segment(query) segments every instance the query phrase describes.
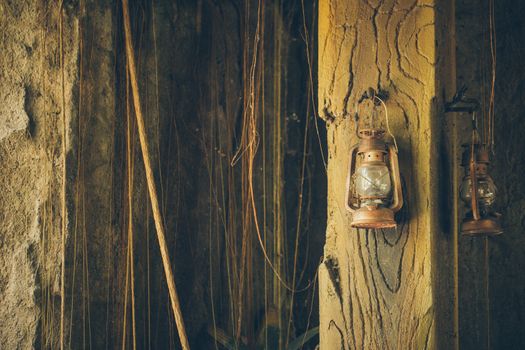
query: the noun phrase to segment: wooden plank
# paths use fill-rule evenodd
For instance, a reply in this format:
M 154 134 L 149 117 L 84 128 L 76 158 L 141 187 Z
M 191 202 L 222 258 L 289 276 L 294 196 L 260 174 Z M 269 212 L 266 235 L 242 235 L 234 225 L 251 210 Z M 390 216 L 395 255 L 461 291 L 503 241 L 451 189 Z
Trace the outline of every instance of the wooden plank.
M 488 316 L 485 281 L 485 256 L 484 251 L 485 243 L 483 238 L 459 236 L 458 241 L 458 285 L 459 331 L 459 343 L 461 349 L 475 349 L 484 350 L 488 349 Z M 482 13 L 488 10 L 485 3 L 480 3 L 472 0 L 457 2 L 457 57 L 458 85 L 468 84 L 468 95 L 479 100 L 481 93 L 481 84 L 475 81 L 475 77 L 479 73 L 483 41 L 482 28 Z M 455 116 L 457 123 L 458 144 L 469 142 L 471 134 L 469 117 L 464 114 Z M 464 204 L 460 201 L 458 211 L 459 216 L 458 221 L 462 219 L 465 212 Z M 458 164 L 458 187 L 464 173 Z
M 320 2 L 319 23 L 319 110 L 327 125 L 328 155 L 328 215 L 324 262 L 320 265 L 320 337 L 322 349 L 398 349 L 455 348 L 453 243 L 454 239 L 451 221 L 439 220 L 440 216 L 450 216 L 450 209 L 439 194 L 440 186 L 451 187 L 448 177 L 439 182 L 440 161 L 449 162 L 448 158 L 441 160 L 437 155 L 443 143 L 449 142 L 442 134 L 444 90 L 451 89 L 451 70 L 446 69 L 450 63 L 444 56 L 451 55 L 448 19 L 452 1 L 390 1 L 328 0 Z M 399 145 L 399 159 L 405 190 L 405 206 L 397 216 L 399 225 L 397 230 L 355 230 L 350 227 L 351 215 L 345 211 L 344 194 L 350 148 L 356 141 L 353 118 L 356 102 L 368 87 L 379 87 L 389 92 L 388 107 L 391 127 Z

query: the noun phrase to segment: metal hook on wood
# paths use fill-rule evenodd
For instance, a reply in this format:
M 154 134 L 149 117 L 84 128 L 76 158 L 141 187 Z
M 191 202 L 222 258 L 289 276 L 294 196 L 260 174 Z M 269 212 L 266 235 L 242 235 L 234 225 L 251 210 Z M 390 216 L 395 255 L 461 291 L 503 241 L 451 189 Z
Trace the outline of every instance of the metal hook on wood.
M 456 92 L 451 101 L 445 103 L 445 113 L 460 112 L 464 112 L 472 114 L 480 109 L 480 104 L 478 100 L 473 98 L 466 98 L 465 94 L 468 88 L 465 84 Z

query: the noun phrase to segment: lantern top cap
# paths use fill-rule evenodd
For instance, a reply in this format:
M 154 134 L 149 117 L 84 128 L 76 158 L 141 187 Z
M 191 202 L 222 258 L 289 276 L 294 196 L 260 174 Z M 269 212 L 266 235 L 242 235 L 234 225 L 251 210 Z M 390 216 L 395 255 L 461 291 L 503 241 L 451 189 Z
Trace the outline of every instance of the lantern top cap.
M 474 143 L 474 154 L 476 163 L 480 163 L 489 164 L 490 162 L 489 150 L 486 144 L 479 143 Z M 464 149 L 462 156 L 461 166 L 467 166 L 470 164 L 471 150 L 472 144 L 463 144 L 462 146 Z
M 385 134 L 385 130 L 381 129 L 370 128 L 368 129 L 363 129 L 359 130 L 358 135 L 359 138 L 364 139 L 381 139 L 383 138 Z

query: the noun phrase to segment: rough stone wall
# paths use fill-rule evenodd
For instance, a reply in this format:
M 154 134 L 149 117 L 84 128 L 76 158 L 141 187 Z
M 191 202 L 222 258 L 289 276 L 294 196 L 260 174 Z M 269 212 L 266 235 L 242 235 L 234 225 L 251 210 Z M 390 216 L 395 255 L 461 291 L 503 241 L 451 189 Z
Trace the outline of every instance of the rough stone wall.
M 61 136 L 63 112 L 68 134 L 75 110 L 75 98 L 74 89 L 77 77 L 77 51 L 78 37 L 74 10 L 67 2 L 64 11 L 64 43 L 65 111 L 62 110 L 61 78 L 58 21 L 58 4 L 44 1 L 13 1 L 1 0 L 0 7 L 0 219 L 0 342 L 2 349 L 27 349 L 37 346 L 47 339 L 42 330 L 46 328 L 57 332 L 56 312 L 59 308 L 60 274 L 60 187 L 63 165 L 61 159 Z

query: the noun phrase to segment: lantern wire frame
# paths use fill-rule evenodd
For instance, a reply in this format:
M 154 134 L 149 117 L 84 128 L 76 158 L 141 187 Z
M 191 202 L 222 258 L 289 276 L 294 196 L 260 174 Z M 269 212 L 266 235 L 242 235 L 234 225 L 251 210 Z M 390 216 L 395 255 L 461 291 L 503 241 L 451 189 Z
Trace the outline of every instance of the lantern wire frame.
M 400 181 L 399 169 L 397 163 L 398 146 L 395 137 L 389 127 L 388 109 L 385 102 L 371 87 L 363 94 L 361 98 L 356 104 L 355 122 L 356 126 L 356 135 L 361 141 L 352 148 L 350 155 L 349 173 L 347 179 L 346 203 L 347 210 L 353 213 L 352 227 L 361 228 L 378 228 L 395 227 L 396 223 L 394 217 L 394 213 L 398 211 L 403 206 L 402 191 Z M 359 145 L 366 140 L 362 139 L 374 138 L 373 134 L 366 133 L 373 131 L 381 131 L 380 138 L 386 133 L 381 129 L 376 129 L 370 124 L 369 129 L 360 131 L 359 124 L 359 120 L 358 105 L 365 100 L 371 100 L 376 108 L 380 103 L 385 111 L 386 131 L 392 138 L 393 142 L 389 145 L 385 142 L 391 159 L 389 159 L 390 167 L 389 172 L 393 179 L 394 192 L 391 204 L 376 210 L 362 212 L 363 207 L 358 208 L 349 203 L 358 196 L 355 195 L 356 191 L 355 175 L 353 169 L 355 170 L 354 159 L 354 153 L 357 152 Z M 375 119 L 375 109 L 373 112 L 370 122 Z

